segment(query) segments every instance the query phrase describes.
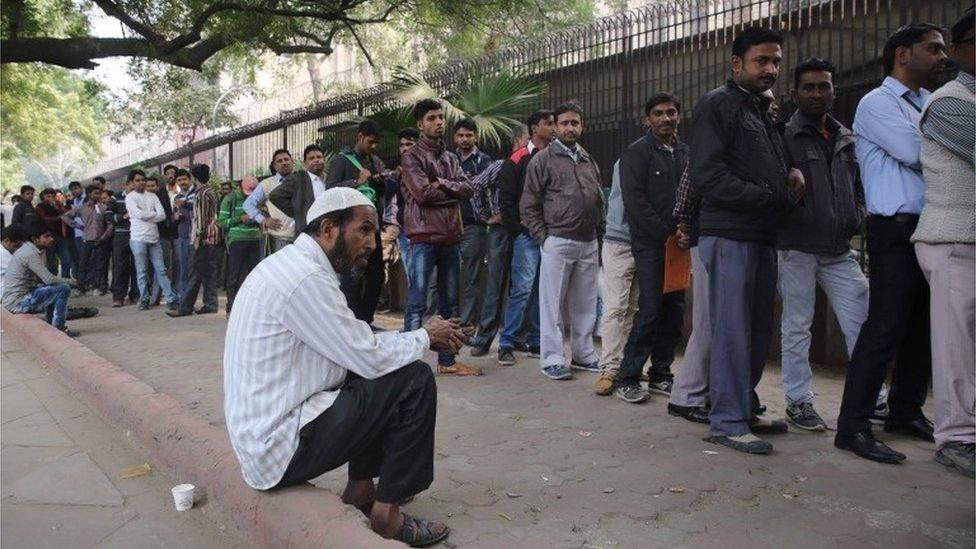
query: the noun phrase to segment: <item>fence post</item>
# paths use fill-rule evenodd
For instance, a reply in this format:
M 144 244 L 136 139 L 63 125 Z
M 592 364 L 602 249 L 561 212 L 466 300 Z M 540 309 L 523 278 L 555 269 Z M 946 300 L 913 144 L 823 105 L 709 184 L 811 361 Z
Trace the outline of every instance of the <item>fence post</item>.
M 621 90 L 621 117 L 618 131 L 620 140 L 619 151 L 624 151 L 629 145 L 628 141 L 629 125 L 633 107 L 633 37 L 631 31 L 631 22 L 629 14 L 623 16 L 624 25 L 623 32 L 625 37 L 623 43 L 623 65 L 621 69 L 623 76 Z
M 288 126 L 287 124 L 283 126 L 282 131 L 282 148 L 287 149 L 288 149 Z

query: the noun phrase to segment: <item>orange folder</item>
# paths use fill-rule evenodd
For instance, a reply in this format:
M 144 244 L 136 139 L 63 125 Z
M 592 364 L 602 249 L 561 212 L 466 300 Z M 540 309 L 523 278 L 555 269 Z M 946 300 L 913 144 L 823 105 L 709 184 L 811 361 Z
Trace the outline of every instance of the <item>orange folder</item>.
M 691 261 L 690 250 L 678 248 L 676 237 L 672 235 L 667 238 L 666 245 L 665 268 L 664 276 L 663 293 L 668 293 L 685 290 L 690 286 L 691 280 Z

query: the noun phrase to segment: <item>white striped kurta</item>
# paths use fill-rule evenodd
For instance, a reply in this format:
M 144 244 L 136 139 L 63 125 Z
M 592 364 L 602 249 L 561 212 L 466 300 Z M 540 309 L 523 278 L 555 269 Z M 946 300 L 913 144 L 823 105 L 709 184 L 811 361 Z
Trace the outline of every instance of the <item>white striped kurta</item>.
M 247 277 L 237 295 L 227 330 L 223 363 L 225 419 L 233 447 L 241 465 L 245 482 L 257 489 L 269 489 L 280 481 L 297 448 L 299 430 L 326 410 L 336 399 L 347 372 L 351 371 L 367 379 L 375 379 L 420 359 L 429 346 L 429 337 L 424 329 L 405 333 L 389 332 L 374 334 L 367 324 L 355 318 L 340 290 L 338 278 L 323 250 L 312 237 L 302 234 L 290 245 L 263 260 Z

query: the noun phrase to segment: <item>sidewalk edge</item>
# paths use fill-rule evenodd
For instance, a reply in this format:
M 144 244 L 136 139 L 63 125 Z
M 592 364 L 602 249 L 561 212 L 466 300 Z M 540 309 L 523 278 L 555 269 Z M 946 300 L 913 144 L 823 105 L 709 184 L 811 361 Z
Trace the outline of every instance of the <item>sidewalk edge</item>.
M 265 547 L 363 547 L 404 547 L 400 543 L 382 539 L 370 530 L 359 512 L 341 502 L 336 494 L 310 485 L 273 492 L 261 492 L 248 487 L 243 481 L 237 460 L 225 431 L 184 410 L 173 397 L 156 391 L 150 386 L 94 352 L 82 343 L 65 335 L 33 315 L 15 315 L 3 310 L 0 314 L 3 332 L 25 343 L 25 347 L 37 358 L 55 369 L 61 379 L 78 392 L 85 402 L 111 424 L 117 427 L 123 436 L 139 445 L 153 465 L 181 482 L 190 482 L 202 489 L 210 509 L 251 537 L 251 541 Z

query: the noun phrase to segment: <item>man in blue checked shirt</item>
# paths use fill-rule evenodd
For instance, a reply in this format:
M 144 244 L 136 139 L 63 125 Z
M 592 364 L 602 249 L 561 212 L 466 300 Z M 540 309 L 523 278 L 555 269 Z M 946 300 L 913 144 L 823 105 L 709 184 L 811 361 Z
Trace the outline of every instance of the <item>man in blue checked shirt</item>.
M 477 319 L 480 298 L 478 290 L 486 254 L 486 222 L 476 214 L 473 205 L 474 200 L 460 200 L 463 229 L 460 246 L 461 252 L 462 278 L 460 296 L 460 317 L 462 325 L 473 326 Z M 478 137 L 476 122 L 469 118 L 464 118 L 455 123 L 454 130 L 455 153 L 460 161 L 460 167 L 471 180 L 491 165 L 493 159 L 477 147 Z

